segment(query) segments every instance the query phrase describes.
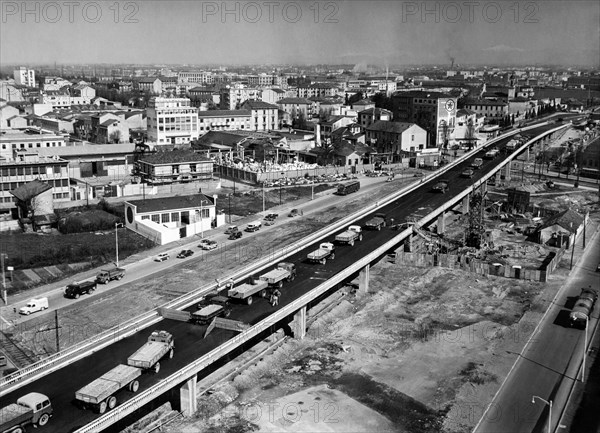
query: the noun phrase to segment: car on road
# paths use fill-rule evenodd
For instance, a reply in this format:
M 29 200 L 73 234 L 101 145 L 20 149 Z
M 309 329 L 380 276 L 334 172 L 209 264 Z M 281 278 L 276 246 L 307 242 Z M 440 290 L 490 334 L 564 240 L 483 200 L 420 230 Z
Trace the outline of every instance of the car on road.
M 159 253 L 154 259 L 154 261 L 161 262 L 170 259 L 170 255 L 167 253 Z
M 230 226 L 225 230 L 224 234 L 230 235 L 231 234 L 239 231 L 239 228 L 236 226 Z
M 181 258 L 181 259 L 189 257 L 193 255 L 195 253 L 191 250 L 187 249 L 188 250 L 182 250 L 177 256 L 177 258 Z
M 231 235 L 227 238 L 230 240 L 235 240 L 241 238 L 243 234 L 241 231 L 240 231 L 229 234 Z
M 472 178 L 474 174 L 474 170 L 471 168 L 466 168 L 466 169 L 462 171 L 461 176 L 462 177 L 468 178 Z
M 290 217 L 294 217 L 299 215 L 300 214 L 298 209 L 292 209 L 289 214 L 288 216 Z
M 270 213 L 266 215 L 264 219 L 268 221 L 270 220 L 272 221 L 278 218 L 279 214 L 275 213 Z
M 208 240 L 202 244 L 201 248 L 204 250 L 212 250 L 217 248 L 218 246 L 218 242 L 213 240 Z

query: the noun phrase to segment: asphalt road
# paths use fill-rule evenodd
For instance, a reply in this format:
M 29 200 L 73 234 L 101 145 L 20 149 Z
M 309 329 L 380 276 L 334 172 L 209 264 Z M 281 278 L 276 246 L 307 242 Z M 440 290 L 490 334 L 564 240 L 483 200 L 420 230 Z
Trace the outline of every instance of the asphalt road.
M 219 345 L 233 336 L 233 332 L 216 329 L 206 339 L 202 338 L 206 327 L 169 320 L 164 320 L 158 324 L 116 343 L 66 367 L 43 377 L 36 381 L 0 398 L 0 407 L 4 407 L 26 393 L 34 391 L 49 395 L 55 410 L 55 415 L 47 425 L 35 431 L 42 433 L 51 432 L 61 433 L 76 430 L 99 416 L 88 410 L 79 409 L 75 403 L 74 396 L 76 391 L 94 380 L 120 363 L 126 363 L 127 357 L 143 345 L 149 334 L 156 329 L 164 329 L 173 334 L 176 346 L 174 358 L 161 363 L 162 367 L 158 374 L 144 374 L 140 379 L 140 389 L 142 390 L 168 376 Z M 335 259 L 323 265 L 304 262 L 306 255 L 324 241 L 332 241 L 337 232 L 285 260 L 296 264 L 298 272 L 296 280 L 285 284 L 280 302 L 281 307 L 309 291 L 397 234 L 398 233 L 387 228 L 380 231 L 369 231 L 364 234 L 363 241 L 353 246 L 338 246 Z M 461 178 L 460 174 L 471 161 L 464 161 L 442 176 L 450 180 L 450 188 L 446 194 L 431 192 L 435 179 L 377 212 L 384 212 L 398 223 L 403 222 L 414 212 L 425 215 L 465 189 L 500 161 L 499 157 L 494 160 L 485 160 L 482 169 L 476 170 L 473 179 Z M 238 304 L 234 306 L 230 319 L 238 320 L 253 324 L 268 317 L 275 309 L 262 299 L 250 306 Z M 548 125 L 527 132 L 527 135 L 534 136 L 557 125 Z M 132 394 L 123 390 L 116 395 L 120 402 L 127 400 Z M 486 151 L 482 150 L 471 158 L 482 157 Z M 508 140 L 504 140 L 496 146 L 502 149 Z M 363 224 L 370 217 L 365 217 L 357 223 Z
M 583 342 L 585 334 L 583 330 L 570 327 L 568 321 L 569 313 L 582 287 L 600 288 L 599 275 L 596 268 L 600 262 L 600 236 L 596 235 L 591 242 L 589 233 L 584 254 L 559 292 L 529 343 L 520 354 L 515 354 L 518 358 L 513 370 L 504 383 L 492 403 L 490 411 L 484 416 L 475 432 L 480 433 L 538 433 L 546 432 L 549 411 L 547 405 L 537 398 L 535 404 L 531 402 L 534 395 L 548 401 L 553 400 L 552 426 L 556 427 L 559 414 L 565 403 L 566 394 L 576 377 L 576 371 L 581 362 L 583 354 Z M 589 325 L 591 329 L 596 328 L 598 320 L 597 305 Z M 579 239 L 578 248 L 583 242 Z M 591 335 L 591 330 L 588 335 L 588 340 Z

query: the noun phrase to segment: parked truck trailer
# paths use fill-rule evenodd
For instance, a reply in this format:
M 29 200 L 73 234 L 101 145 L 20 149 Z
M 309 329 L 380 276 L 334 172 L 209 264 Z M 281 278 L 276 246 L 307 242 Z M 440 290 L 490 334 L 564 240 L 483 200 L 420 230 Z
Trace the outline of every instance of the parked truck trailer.
M 136 367 L 147 370 L 152 370 L 157 374 L 160 370 L 160 360 L 168 354 L 169 359 L 173 358 L 174 352 L 174 341 L 173 337 L 169 332 L 162 330 L 155 330 L 150 335 L 146 344 L 139 349 L 127 359 L 127 364 L 130 366 Z

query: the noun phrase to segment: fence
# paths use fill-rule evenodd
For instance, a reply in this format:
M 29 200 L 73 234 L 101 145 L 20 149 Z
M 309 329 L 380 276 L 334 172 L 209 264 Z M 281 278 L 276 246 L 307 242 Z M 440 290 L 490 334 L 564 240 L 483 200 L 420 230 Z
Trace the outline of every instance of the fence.
M 455 254 L 434 254 L 422 253 L 398 252 L 395 258 L 395 262 L 410 266 L 423 267 L 443 267 L 453 269 L 459 269 L 486 276 L 490 275 L 511 278 L 534 281 L 545 282 L 548 276 L 555 270 L 566 250 L 562 248 L 557 252 L 551 252 L 538 269 L 525 268 L 518 265 L 509 266 L 499 263 L 488 263 L 468 256 Z

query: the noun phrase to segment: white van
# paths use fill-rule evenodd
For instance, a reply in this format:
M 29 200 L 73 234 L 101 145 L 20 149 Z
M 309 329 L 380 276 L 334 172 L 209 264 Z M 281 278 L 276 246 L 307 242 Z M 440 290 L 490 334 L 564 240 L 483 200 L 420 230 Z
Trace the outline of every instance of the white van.
M 261 221 L 255 221 L 250 223 L 249 223 L 245 230 L 247 232 L 252 232 L 257 231 L 261 228 L 262 224 Z
M 42 298 L 32 299 L 28 301 L 24 307 L 20 308 L 19 313 L 24 315 L 28 315 L 35 312 L 44 310 L 48 309 L 49 305 L 47 296 Z

